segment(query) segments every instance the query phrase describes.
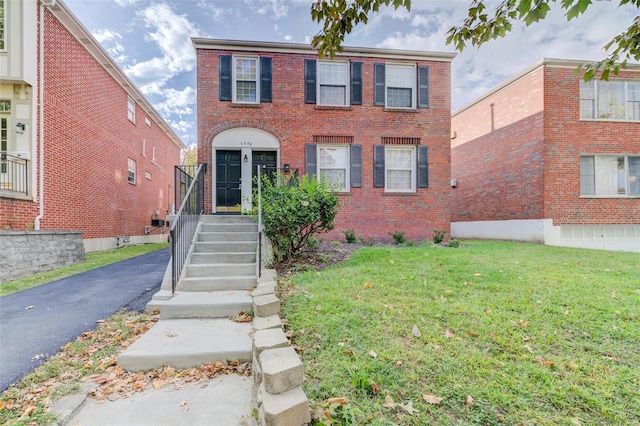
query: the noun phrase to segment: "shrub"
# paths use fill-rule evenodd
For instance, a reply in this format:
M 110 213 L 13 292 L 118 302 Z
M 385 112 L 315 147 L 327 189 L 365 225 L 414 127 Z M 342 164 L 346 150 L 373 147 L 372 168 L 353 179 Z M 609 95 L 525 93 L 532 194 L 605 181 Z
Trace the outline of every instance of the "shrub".
M 434 244 L 438 244 L 442 243 L 447 233 L 447 231 L 441 230 L 434 230 L 433 241 Z
M 345 236 L 345 239 L 347 243 L 354 244 L 358 241 L 357 240 L 354 229 L 352 229 L 352 228 L 342 232 Z
M 456 248 L 458 248 L 460 246 L 460 242 L 458 240 L 452 239 L 449 242 L 449 247 Z
M 389 235 L 391 235 L 393 239 L 395 244 L 400 245 L 405 243 L 406 239 L 403 232 L 401 231 L 393 231 L 395 232 L 390 232 Z
M 274 259 L 278 262 L 294 257 L 304 248 L 317 246 L 319 242 L 316 235 L 333 229 L 335 219 L 339 205 L 338 199 L 328 183 L 323 180 L 302 176 L 295 183 L 283 186 L 273 182 L 265 174 L 262 184 L 262 221 L 264 235 L 272 242 Z M 274 182 L 283 182 L 285 179 L 275 178 Z M 253 199 L 259 199 L 256 190 Z

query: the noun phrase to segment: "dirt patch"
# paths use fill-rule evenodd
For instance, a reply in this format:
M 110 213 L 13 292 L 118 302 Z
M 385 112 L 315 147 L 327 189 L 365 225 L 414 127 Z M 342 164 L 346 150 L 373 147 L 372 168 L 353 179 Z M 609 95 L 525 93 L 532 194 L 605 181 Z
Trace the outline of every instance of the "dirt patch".
M 365 246 L 364 244 L 356 244 L 342 243 L 338 245 L 333 242 L 321 242 L 317 248 L 313 249 L 307 249 L 300 253 L 297 257 L 280 263 L 275 267 L 279 276 L 287 276 L 292 273 L 310 270 L 321 270 L 331 265 L 345 262 L 355 250 Z

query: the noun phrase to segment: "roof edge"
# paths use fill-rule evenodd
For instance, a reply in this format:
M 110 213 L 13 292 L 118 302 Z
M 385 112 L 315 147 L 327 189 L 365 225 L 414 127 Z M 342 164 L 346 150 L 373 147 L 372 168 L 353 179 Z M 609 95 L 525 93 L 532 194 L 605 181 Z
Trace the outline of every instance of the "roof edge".
M 57 0 L 49 5 L 44 5 L 97 61 L 118 83 L 130 96 L 138 102 L 143 109 L 156 123 L 175 144 L 181 149 L 185 149 L 186 145 L 170 126 L 133 82 L 97 41 L 88 30 L 71 11 L 67 5 L 61 0 Z
M 583 60 L 564 59 L 550 58 L 542 58 L 514 76 L 501 83 L 497 86 L 468 103 L 450 115 L 453 117 L 459 114 L 492 95 L 513 84 L 541 67 L 550 66 L 548 67 L 565 68 L 576 68 L 580 66 L 594 62 L 595 61 Z M 630 63 L 622 70 L 640 71 L 640 63 Z
M 264 51 L 280 53 L 317 54 L 317 52 L 310 44 L 274 42 L 232 40 L 191 37 L 192 43 L 195 49 L 228 50 L 259 51 Z M 344 46 L 342 52 L 336 53 L 336 56 L 354 56 L 388 58 L 401 58 L 421 60 L 428 60 L 442 62 L 451 62 L 455 57 L 457 53 L 443 52 L 434 52 L 410 50 L 383 49 L 377 48 Z

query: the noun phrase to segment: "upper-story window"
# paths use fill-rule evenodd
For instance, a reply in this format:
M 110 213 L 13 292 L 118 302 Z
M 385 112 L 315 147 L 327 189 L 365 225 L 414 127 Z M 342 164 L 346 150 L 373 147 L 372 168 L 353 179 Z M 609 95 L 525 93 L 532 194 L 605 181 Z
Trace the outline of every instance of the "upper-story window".
M 136 120 L 136 105 L 134 99 L 129 96 L 128 99 L 127 105 L 128 111 L 128 120 L 135 124 Z
M 337 107 L 346 107 L 352 105 L 362 105 L 362 62 L 320 61 L 308 58 L 305 62 L 305 103 L 315 104 L 320 106 Z
M 582 196 L 640 196 L 640 156 L 614 155 L 586 155 L 580 157 L 580 192 Z
M 128 169 L 127 178 L 128 182 L 132 184 L 136 184 L 137 167 L 136 162 L 136 161 L 130 158 L 128 160 Z
M 6 10 L 6 0 L 0 0 L 0 51 L 6 50 L 6 26 L 5 22 Z
M 621 80 L 609 81 L 593 80 L 586 82 L 580 80 L 580 118 L 585 119 L 621 120 L 640 121 L 640 81 L 627 81 Z
M 272 102 L 272 59 L 268 57 L 249 56 L 237 55 L 232 56 L 228 55 L 221 55 L 219 58 L 219 100 L 224 101 L 229 101 L 240 104 L 258 104 L 261 102 Z
M 374 65 L 374 105 L 385 106 L 386 108 L 401 109 L 408 109 L 425 108 L 429 107 L 429 68 L 421 66 L 418 67 L 414 64 L 396 64 L 392 63 L 384 64 L 379 63 Z

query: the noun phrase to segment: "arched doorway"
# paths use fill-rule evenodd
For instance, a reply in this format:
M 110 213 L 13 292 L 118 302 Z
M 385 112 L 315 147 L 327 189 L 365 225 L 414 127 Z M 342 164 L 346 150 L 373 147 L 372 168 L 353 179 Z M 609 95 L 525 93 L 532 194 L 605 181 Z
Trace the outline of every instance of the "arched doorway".
M 249 210 L 251 206 L 253 176 L 257 165 L 263 165 L 269 167 L 276 167 L 279 162 L 279 140 L 270 133 L 263 130 L 247 127 L 240 127 L 224 131 L 215 136 L 212 143 L 212 159 L 211 163 L 216 165 L 212 169 L 212 212 L 217 213 L 233 213 Z

